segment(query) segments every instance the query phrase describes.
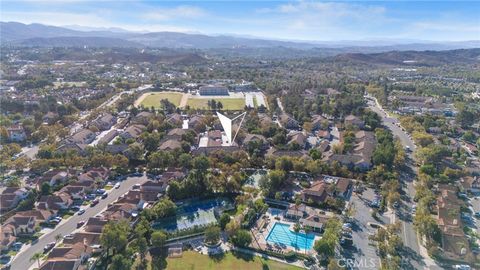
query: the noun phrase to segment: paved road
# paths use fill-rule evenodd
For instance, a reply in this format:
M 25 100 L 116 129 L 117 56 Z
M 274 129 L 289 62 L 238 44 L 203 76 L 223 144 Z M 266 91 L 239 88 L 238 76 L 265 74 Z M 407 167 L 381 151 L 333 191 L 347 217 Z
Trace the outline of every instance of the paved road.
M 86 206 L 86 212 L 82 215 L 75 215 L 60 223 L 55 229 L 50 231 L 39 239 L 37 243 L 23 247 L 22 249 L 13 260 L 11 266 L 11 270 L 25 270 L 30 268 L 34 263 L 29 260 L 36 252 L 43 252 L 44 245 L 55 241 L 55 236 L 59 234 L 63 236 L 72 233 L 77 230 L 76 226 L 79 221 L 85 221 L 89 218 L 97 215 L 106 209 L 108 204 L 110 204 L 117 200 L 120 196 L 128 192 L 134 184 L 143 183 L 147 180 L 146 176 L 140 177 L 128 177 L 125 181 L 121 182 L 120 188 L 110 190 L 107 198 L 102 200 L 94 207 Z
M 404 196 L 403 197 L 403 209 L 406 213 L 408 218 L 401 218 L 401 235 L 406 251 L 406 256 L 402 256 L 404 263 L 401 269 L 442 269 L 437 265 L 432 260 L 421 255 L 418 239 L 416 232 L 413 225 L 413 220 L 411 214 L 411 207 L 414 203 L 413 198 L 415 194 L 414 180 L 416 177 L 416 173 L 417 169 L 413 161 L 413 154 L 416 149 L 416 147 L 413 141 L 405 131 L 403 131 L 399 124 L 399 120 L 397 118 L 389 116 L 376 101 L 367 100 L 367 103 L 370 109 L 380 115 L 385 126 L 391 130 L 393 135 L 399 138 L 404 147 L 408 146 L 412 151 L 406 155 L 408 155 L 406 170 L 401 172 L 400 179 L 403 185 Z

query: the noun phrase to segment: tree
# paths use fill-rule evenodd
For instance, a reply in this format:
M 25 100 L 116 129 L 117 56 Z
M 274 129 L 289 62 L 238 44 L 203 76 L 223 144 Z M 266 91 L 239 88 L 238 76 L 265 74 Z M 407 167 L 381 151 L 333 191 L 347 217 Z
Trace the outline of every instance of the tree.
M 155 231 L 154 233 L 153 231 L 151 238 L 152 246 L 158 248 L 162 248 L 165 244 L 167 239 L 167 235 L 164 232 L 160 231 Z
M 51 187 L 49 183 L 47 182 L 43 182 L 41 186 L 41 195 L 47 195 L 51 194 Z
M 240 228 L 240 224 L 235 220 L 237 219 L 231 219 L 229 223 L 226 225 L 225 229 L 226 233 L 230 236 L 234 235 Z
M 132 261 L 128 258 L 122 254 L 117 254 L 112 257 L 112 262 L 109 268 L 109 269 L 114 270 L 130 270 L 132 265 Z
M 175 215 L 176 213 L 176 205 L 171 200 L 167 198 L 162 198 L 152 209 L 157 219 L 163 218 Z
M 40 259 L 42 259 L 43 255 L 41 252 L 36 252 L 38 253 L 34 253 L 30 259 L 30 261 L 36 261 L 38 265 L 38 268 L 40 268 Z
M 205 231 L 205 242 L 211 244 L 216 244 L 220 239 L 220 234 L 221 232 L 219 227 L 215 226 L 209 226 Z
M 224 213 L 220 216 L 219 223 L 220 227 L 223 231 L 224 230 L 226 226 L 230 221 L 230 219 L 231 219 L 229 214 L 228 213 Z
M 62 240 L 63 238 L 64 237 L 60 234 L 56 234 L 55 237 L 55 242 L 58 242 Z
M 246 230 L 240 229 L 242 230 L 237 230 L 235 233 L 231 238 L 232 243 L 236 246 L 241 247 L 248 247 L 252 241 L 252 237 L 250 232 Z
M 130 230 L 130 227 L 127 221 L 121 220 L 123 221 L 109 221 L 103 228 L 102 233 L 100 237 L 101 244 L 107 249 L 107 255 L 112 249 L 114 254 L 120 251 L 124 250 L 128 242 L 127 238 Z
M 140 236 L 139 238 L 138 235 L 134 242 L 134 246 L 136 250 L 140 255 L 140 256 L 142 263 L 144 263 L 148 250 L 148 245 L 147 241 L 144 236 Z

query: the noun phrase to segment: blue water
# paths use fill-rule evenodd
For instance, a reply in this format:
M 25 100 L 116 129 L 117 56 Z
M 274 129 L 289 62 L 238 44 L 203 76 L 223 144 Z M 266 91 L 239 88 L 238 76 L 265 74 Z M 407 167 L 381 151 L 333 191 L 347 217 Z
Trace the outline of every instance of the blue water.
M 282 223 L 276 222 L 270 231 L 268 235 L 266 240 L 269 242 L 278 244 L 282 245 L 286 245 L 297 249 L 304 250 L 308 250 L 312 248 L 314 241 L 314 234 L 296 233 L 294 231 L 290 231 L 290 225 Z

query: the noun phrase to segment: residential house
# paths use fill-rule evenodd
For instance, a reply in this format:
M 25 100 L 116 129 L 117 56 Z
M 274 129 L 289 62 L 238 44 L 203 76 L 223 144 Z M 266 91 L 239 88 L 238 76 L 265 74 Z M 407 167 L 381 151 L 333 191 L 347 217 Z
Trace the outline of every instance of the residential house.
M 170 139 L 181 140 L 183 136 L 187 134 L 188 130 L 180 128 L 174 128 L 167 133 L 167 138 Z
M 248 149 L 249 145 L 250 145 L 253 143 L 259 150 L 264 151 L 268 149 L 269 148 L 269 144 L 267 140 L 263 135 L 255 134 L 247 134 L 244 139 L 243 142 L 242 146 L 244 149 Z
M 57 121 L 59 117 L 57 113 L 51 112 L 47 112 L 42 118 L 43 122 L 49 124 L 49 125 L 53 124 Z
M 345 126 L 354 126 L 359 128 L 363 128 L 365 124 L 365 122 L 358 117 L 353 115 L 347 115 L 349 116 L 345 117 L 344 122 Z
M 461 178 L 460 179 L 460 184 L 464 191 L 474 193 L 479 193 L 480 191 L 480 176 L 465 176 Z
M 36 187 L 40 190 L 43 184 L 47 183 L 51 186 L 53 186 L 65 183 L 69 179 L 66 177 L 70 174 L 70 175 L 74 175 L 76 173 L 73 171 L 68 172 L 65 170 L 57 169 L 53 169 L 44 173 L 42 176 L 38 177 L 34 180 L 35 182 Z
M 78 143 L 73 142 L 67 139 L 68 140 L 64 140 L 56 150 L 56 152 L 61 153 L 72 151 L 76 153 L 81 156 L 85 156 L 87 152 L 86 151 L 88 144 Z
M 324 117 L 320 115 L 314 115 L 313 114 L 311 124 L 312 122 L 312 132 L 314 132 L 320 130 L 328 130 L 329 126 L 329 124 L 328 120 Z
M 14 226 L 10 224 L 4 224 L 0 226 L 0 251 L 5 251 L 9 249 L 16 242 L 16 238 L 14 232 Z
M 26 134 L 24 130 L 23 126 L 19 125 L 14 125 L 7 128 L 8 139 L 13 142 L 21 142 L 26 140 Z
M 104 113 L 100 115 L 94 120 L 90 123 L 90 126 L 94 126 L 99 130 L 103 131 L 105 130 L 109 130 L 112 126 L 116 124 L 117 120 L 117 118 L 111 114 L 109 113 Z
M 103 228 L 108 222 L 108 220 L 102 217 L 90 217 L 87 221 L 85 225 L 85 232 L 94 233 L 102 233 Z
M 440 194 L 437 199 L 437 216 L 438 224 L 442 237 L 441 236 L 443 254 L 444 258 L 459 260 L 465 260 L 469 252 L 470 252 L 469 245 L 463 230 L 463 225 L 460 214 L 460 208 L 462 204 L 461 200 L 457 196 L 457 187 L 446 185 L 440 185 L 439 188 Z
M 298 121 L 297 121 L 292 117 L 285 113 L 282 113 L 279 118 L 279 121 L 283 127 L 287 129 L 291 129 L 298 130 L 300 127 Z
M 183 123 L 183 119 L 181 115 L 177 113 L 173 113 L 166 118 L 166 122 L 170 124 L 175 127 L 181 127 Z
M 290 139 L 288 143 L 287 144 L 294 149 L 305 149 L 307 144 L 307 136 L 302 132 L 297 132 L 290 136 Z
M 133 124 L 148 125 L 150 121 L 155 115 L 155 114 L 151 112 L 143 111 L 134 116 L 131 120 L 132 125 Z
M 312 184 L 310 188 L 304 189 L 301 193 L 301 197 L 303 202 L 313 202 L 319 204 L 323 203 L 326 199 L 328 197 L 327 188 L 327 184 L 323 181 L 317 181 Z
M 165 183 L 161 181 L 152 181 L 150 180 L 142 184 L 140 190 L 142 191 L 151 192 L 155 192 L 160 193 L 165 191 L 167 185 L 165 185 Z
M 88 129 L 82 129 L 74 134 L 69 138 L 67 140 L 74 143 L 81 144 L 89 144 L 94 141 L 95 137 L 95 133 L 94 133 Z
M 193 115 L 189 120 L 188 125 L 189 129 L 193 129 L 197 132 L 204 132 L 205 130 L 205 117 L 202 115 Z
M 160 144 L 159 149 L 159 150 L 164 151 L 173 151 L 177 150 L 182 149 L 182 144 L 180 141 L 173 139 L 167 139 Z
M 14 215 L 5 221 L 4 225 L 6 229 L 9 225 L 13 233 L 13 235 L 17 237 L 23 235 L 31 235 L 35 233 L 35 226 L 37 225 L 36 221 L 36 217 L 32 216 L 24 216 Z
M 136 125 L 131 125 L 126 128 L 119 136 L 125 140 L 130 139 L 136 139 L 146 130 L 146 126 L 138 124 L 134 124 Z
M 13 209 L 18 205 L 20 201 L 24 199 L 28 196 L 28 192 L 25 188 L 11 187 L 6 187 L 0 195 L 0 213 L 3 213 Z
M 37 209 L 46 210 L 55 210 L 53 211 L 67 210 L 72 206 L 73 202 L 73 201 L 69 194 L 68 194 L 64 192 L 57 192 L 53 194 L 41 196 L 37 203 L 36 204 Z

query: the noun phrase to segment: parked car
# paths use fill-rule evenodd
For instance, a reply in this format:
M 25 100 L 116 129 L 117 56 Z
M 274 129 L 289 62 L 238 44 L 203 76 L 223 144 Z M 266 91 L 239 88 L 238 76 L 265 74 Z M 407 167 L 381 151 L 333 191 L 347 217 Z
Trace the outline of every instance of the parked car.
M 78 215 L 81 215 L 85 213 L 85 209 L 82 209 L 78 211 Z
M 120 184 L 118 181 L 114 186 L 115 189 L 119 189 L 120 185 Z
M 1 256 L 0 257 L 0 263 L 3 264 L 8 264 L 10 262 L 11 258 L 11 256 L 9 255 L 3 255 Z
M 96 192 L 97 194 L 102 195 L 106 193 L 106 190 L 104 189 L 98 189 Z
M 471 268 L 470 266 L 465 264 L 460 264 L 462 265 L 454 265 L 454 269 L 459 270 L 470 270 Z
M 64 236 L 63 239 L 73 239 L 74 237 L 74 235 L 72 234 L 68 234 Z
M 77 224 L 77 228 L 78 228 L 82 227 L 85 223 L 85 221 L 79 221 Z
M 134 184 L 132 188 L 133 190 L 140 189 L 140 184 Z
M 54 247 L 56 243 L 55 242 L 51 242 L 46 245 L 45 246 L 43 252 L 45 253 L 49 251 Z
M 98 199 L 94 199 L 91 203 L 90 206 L 93 207 L 99 203 L 99 200 Z
M 349 246 L 353 244 L 353 239 L 351 238 L 342 237 L 340 240 L 340 244 L 343 246 Z
M 104 193 L 101 197 L 102 199 L 106 199 L 108 197 L 108 193 Z

